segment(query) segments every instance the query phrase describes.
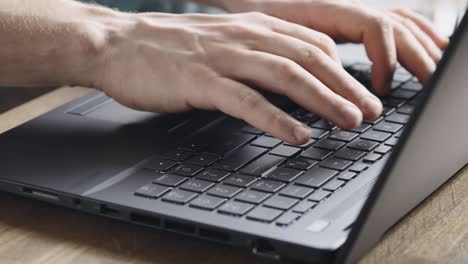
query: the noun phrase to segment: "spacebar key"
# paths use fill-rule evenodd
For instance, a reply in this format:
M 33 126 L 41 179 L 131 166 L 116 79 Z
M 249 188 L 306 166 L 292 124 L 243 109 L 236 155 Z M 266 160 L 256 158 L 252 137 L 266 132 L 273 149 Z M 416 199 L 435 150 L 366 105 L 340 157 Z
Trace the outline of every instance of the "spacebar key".
M 221 160 L 212 166 L 220 170 L 231 171 L 235 171 L 237 170 L 246 164 L 259 156 L 264 154 L 267 150 L 262 148 L 250 146 L 249 145 L 243 147 L 239 149 L 229 156 Z
M 260 176 L 262 175 L 270 169 L 276 166 L 285 160 L 285 158 L 268 154 L 261 157 L 245 167 L 240 171 L 242 174 L 246 174 L 254 176 Z

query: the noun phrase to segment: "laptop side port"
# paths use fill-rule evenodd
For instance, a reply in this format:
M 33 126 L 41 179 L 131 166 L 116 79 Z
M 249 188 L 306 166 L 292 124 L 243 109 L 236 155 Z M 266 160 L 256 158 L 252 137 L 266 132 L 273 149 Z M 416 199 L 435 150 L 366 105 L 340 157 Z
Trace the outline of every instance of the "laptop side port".
M 160 228 L 161 224 L 161 219 L 156 217 L 138 213 L 131 213 L 130 216 L 130 220 L 135 223 L 137 224 L 144 225 L 157 228 Z
M 100 208 L 100 213 L 104 215 L 115 217 L 121 216 L 120 215 L 120 210 L 114 207 L 113 207 L 106 205 L 101 205 Z
M 23 187 L 22 190 L 23 192 L 28 194 L 39 198 L 51 201 L 59 202 L 60 200 L 59 196 L 57 194 L 50 192 L 32 188 L 28 187 Z
M 195 225 L 193 225 L 176 221 L 172 220 L 165 220 L 165 228 L 168 230 L 180 233 L 187 234 L 195 234 L 196 229 Z
M 272 244 L 267 240 L 263 239 L 258 239 L 254 241 L 252 250 L 253 254 L 263 257 L 272 259 L 276 260 L 280 260 L 280 256 L 276 251 Z
M 199 231 L 199 236 L 202 238 L 210 240 L 217 241 L 223 243 L 227 243 L 231 242 L 231 237 L 228 233 L 216 230 L 204 228 L 200 228 Z
M 72 198 L 72 199 L 71 201 L 73 206 L 76 207 L 80 207 L 81 205 L 81 200 L 77 198 Z

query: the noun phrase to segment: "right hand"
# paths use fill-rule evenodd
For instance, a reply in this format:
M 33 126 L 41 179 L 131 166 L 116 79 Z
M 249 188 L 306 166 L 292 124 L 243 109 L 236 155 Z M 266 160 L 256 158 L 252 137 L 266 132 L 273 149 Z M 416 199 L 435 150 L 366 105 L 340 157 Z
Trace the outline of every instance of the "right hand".
M 111 18 L 105 18 L 99 27 L 93 26 L 94 32 L 100 32 L 102 43 L 95 61 L 96 68 L 90 82 L 124 105 L 145 111 L 168 112 L 186 111 L 195 108 L 220 111 L 240 119 L 288 143 L 297 144 L 305 143 L 310 137 L 310 129 L 273 105 L 246 83 L 250 83 L 270 91 L 287 96 L 301 106 L 344 128 L 352 128 L 358 126 L 364 118 L 375 119 L 381 114 L 382 105 L 378 98 L 372 94 L 344 70 L 340 63 L 334 42 L 330 37 L 308 28 L 259 13 L 249 13 L 226 15 L 187 14 L 179 15 L 152 13 L 129 14 L 117 13 Z

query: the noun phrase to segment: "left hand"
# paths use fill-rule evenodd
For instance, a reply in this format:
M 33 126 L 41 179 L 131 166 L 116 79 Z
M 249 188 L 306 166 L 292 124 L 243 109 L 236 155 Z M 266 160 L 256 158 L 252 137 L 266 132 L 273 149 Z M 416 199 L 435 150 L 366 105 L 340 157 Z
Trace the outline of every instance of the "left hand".
M 226 9 L 231 12 L 240 12 L 257 11 L 322 32 L 332 37 L 335 41 L 361 43 L 365 45 L 369 59 L 373 62 L 372 73 L 372 83 L 378 95 L 385 95 L 390 89 L 390 85 L 397 61 L 423 83 L 427 83 L 442 55 L 442 51 L 448 44 L 449 40 L 435 32 L 429 21 L 412 11 L 405 9 L 400 9 L 388 11 L 382 11 L 371 8 L 352 0 L 239 0 L 233 1 L 229 0 L 226 4 Z

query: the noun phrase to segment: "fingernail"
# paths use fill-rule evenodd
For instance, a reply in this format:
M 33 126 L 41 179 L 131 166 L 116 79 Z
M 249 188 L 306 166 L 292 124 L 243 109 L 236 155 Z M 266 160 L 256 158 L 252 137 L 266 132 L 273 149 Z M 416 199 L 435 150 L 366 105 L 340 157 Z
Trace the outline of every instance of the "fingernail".
M 369 97 L 364 100 L 363 109 L 366 114 L 366 116 L 373 118 L 376 118 L 381 115 L 383 108 L 383 106 L 380 100 L 374 97 Z
M 357 126 L 362 120 L 362 114 L 359 109 L 353 106 L 349 105 L 346 105 L 342 107 L 341 112 L 341 118 L 343 126 L 350 127 Z
M 304 126 L 302 125 L 297 125 L 294 129 L 294 136 L 296 141 L 299 142 L 303 142 L 309 139 L 310 137 L 310 130 Z

